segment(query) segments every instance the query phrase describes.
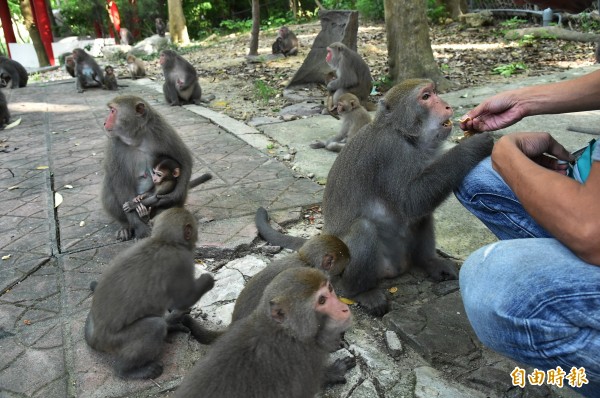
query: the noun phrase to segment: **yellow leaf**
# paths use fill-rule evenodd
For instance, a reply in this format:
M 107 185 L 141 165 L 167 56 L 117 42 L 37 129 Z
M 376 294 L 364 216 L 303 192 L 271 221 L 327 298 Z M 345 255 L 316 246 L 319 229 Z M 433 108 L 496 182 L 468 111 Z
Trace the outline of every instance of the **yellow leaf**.
M 21 118 L 18 118 L 17 120 L 5 126 L 5 130 L 19 125 L 21 121 Z
M 216 107 L 226 107 L 228 104 L 228 102 L 226 101 L 216 101 L 212 104 Z
M 54 197 L 55 203 L 54 208 L 56 208 L 63 202 L 63 198 L 61 194 L 57 192 L 56 191 Z
M 49 166 L 39 166 L 35 168 L 38 170 L 44 170 L 49 168 Z
M 6 260 L 10 259 L 11 255 L 9 254 L 4 256 L 3 255 L 2 260 Z
M 356 304 L 354 303 L 356 302 L 352 300 L 344 297 L 339 297 L 339 300 L 348 305 Z
M 395 293 L 399 290 L 398 289 L 397 287 L 393 287 L 389 289 L 389 292 L 391 293 Z
M 79 225 L 81 227 L 85 226 L 85 221 L 81 221 Z
M 71 185 L 64 185 L 64 188 L 69 189 L 73 189 L 73 186 Z
M 17 186 L 12 186 L 8 188 L 9 191 L 20 188 Z

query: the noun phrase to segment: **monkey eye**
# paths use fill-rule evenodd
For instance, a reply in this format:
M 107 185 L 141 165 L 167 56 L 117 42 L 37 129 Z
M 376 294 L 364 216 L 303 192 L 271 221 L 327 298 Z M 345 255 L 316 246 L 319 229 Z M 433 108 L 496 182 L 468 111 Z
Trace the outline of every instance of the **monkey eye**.
M 321 295 L 320 297 L 319 295 L 318 304 L 320 305 L 324 305 L 326 301 L 326 297 Z
M 421 98 L 423 99 L 421 100 L 428 100 L 431 96 L 431 94 L 429 93 L 424 93 Z

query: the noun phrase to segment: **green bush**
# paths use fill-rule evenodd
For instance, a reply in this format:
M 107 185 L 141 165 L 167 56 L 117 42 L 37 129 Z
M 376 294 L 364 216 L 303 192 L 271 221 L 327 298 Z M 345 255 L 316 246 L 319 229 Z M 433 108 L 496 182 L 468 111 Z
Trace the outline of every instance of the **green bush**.
M 356 8 L 362 16 L 368 20 L 375 21 L 382 21 L 385 19 L 384 6 L 384 0 L 356 0 Z

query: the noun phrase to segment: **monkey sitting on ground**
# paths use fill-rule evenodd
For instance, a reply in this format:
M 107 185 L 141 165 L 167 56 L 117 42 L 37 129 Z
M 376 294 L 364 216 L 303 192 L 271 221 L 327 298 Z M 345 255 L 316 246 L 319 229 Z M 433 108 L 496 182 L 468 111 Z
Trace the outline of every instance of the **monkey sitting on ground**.
M 127 63 L 128 70 L 130 71 L 131 77 L 134 80 L 138 78 L 146 76 L 145 67 L 144 62 L 133 55 L 129 54 L 126 59 Z
M 71 77 L 75 77 L 75 62 L 74 58 L 72 54 L 66 56 L 64 60 L 65 70 Z
M 17 88 L 26 87 L 28 80 L 28 74 L 26 70 L 20 63 L 9 58 L 4 56 L 0 56 L 0 77 L 1 75 L 0 87 L 9 87 L 9 83 L 11 89 Z
M 442 152 L 442 146 L 452 129 L 452 108 L 438 96 L 433 82 L 425 79 L 411 79 L 394 86 L 380 102 L 374 120 L 350 141 L 335 159 L 328 176 L 322 206 L 324 221 L 323 233 L 337 236 L 348 246 L 351 258 L 337 287 L 345 297 L 353 298 L 374 315 L 382 315 L 389 309 L 385 294 L 376 287 L 381 278 L 394 278 L 407 271 L 411 265 L 421 267 L 435 280 L 457 279 L 456 265 L 451 261 L 437 257 L 432 213 L 452 192 L 472 168 L 491 153 L 494 141 L 488 132 L 465 139 L 448 151 Z M 304 242 L 302 238 L 286 236 L 275 231 L 265 232 L 264 228 L 273 229 L 267 224 L 257 226 L 261 235 L 277 235 L 282 239 L 269 239 L 270 243 L 298 250 Z
M 83 93 L 85 88 L 96 87 L 104 87 L 104 75 L 101 69 L 92 56 L 88 54 L 81 48 L 75 48 L 73 51 L 73 57 L 75 61 L 75 66 L 76 88 L 78 93 Z
M 368 65 L 357 52 L 353 51 L 341 42 L 334 42 L 327 47 L 326 63 L 335 71 L 335 78 L 327 83 L 327 89 L 331 98 L 332 104 L 337 104 L 341 95 L 348 92 L 354 94 L 359 99 L 361 104 L 369 111 L 374 110 L 374 104 L 370 103 L 368 99 L 372 89 L 372 77 Z
M 6 97 L 2 91 L 0 91 L 0 129 L 4 129 L 4 128 L 10 121 L 10 113 L 8 109 Z
M 165 35 L 166 28 L 165 24 L 161 18 L 156 18 L 155 20 L 155 24 L 156 32 L 160 37 L 164 37 Z
M 181 171 L 181 165 L 176 161 L 168 157 L 162 156 L 157 159 L 152 169 L 152 180 L 154 184 L 150 190 L 142 194 L 123 204 L 123 211 L 127 212 L 136 211 L 140 217 L 152 217 L 157 214 L 157 210 L 163 208 L 161 197 L 173 191 L 178 181 Z M 213 175 L 206 173 L 195 179 L 190 181 L 188 189 L 196 186 L 211 179 Z
M 287 57 L 287 56 L 296 55 L 298 54 L 298 40 L 295 34 L 286 26 L 282 26 L 278 31 L 278 34 L 275 41 L 272 45 L 272 54 L 278 54 L 280 53 Z
M 134 43 L 134 39 L 133 35 L 129 29 L 125 28 L 121 28 L 120 31 L 120 44 L 123 45 L 133 45 Z
M 143 99 L 135 96 L 123 95 L 115 98 L 108 103 L 109 113 L 104 124 L 108 138 L 103 165 L 105 175 L 103 180 L 102 195 L 103 207 L 111 217 L 119 222 L 122 227 L 117 234 L 118 240 L 128 240 L 134 236 L 139 239 L 148 236 L 151 228 L 133 212 L 123 212 L 123 204 L 137 196 L 152 189 L 151 167 L 158 156 L 166 156 L 177 161 L 181 165 L 178 182 L 172 192 L 161 196 L 161 208 L 182 207 L 186 199 L 193 163 L 191 152 L 174 129 Z
M 303 267 L 293 267 L 278 274 L 267 286 L 257 307 L 251 314 L 231 324 L 228 331 L 215 342 L 207 354 L 198 361 L 175 392 L 174 397 L 180 398 L 202 396 L 214 398 L 237 398 L 246 397 L 279 398 L 283 397 L 296 398 L 314 397 L 328 377 L 327 360 L 329 352 L 339 347 L 341 334 L 351 326 L 351 314 L 347 305 L 339 301 L 331 284 L 323 272 L 315 269 Z M 341 363 L 339 370 L 345 372 L 347 368 L 345 363 Z
M 119 85 L 118 85 L 116 76 L 112 67 L 113 66 L 106 66 L 104 70 L 105 74 L 104 83 L 104 88 L 108 90 L 118 90 Z
M 337 105 L 337 112 L 342 120 L 342 125 L 339 133 L 326 141 L 316 140 L 309 145 L 314 149 L 323 148 L 335 152 L 340 152 L 347 142 L 351 140 L 364 125 L 371 123 L 371 117 L 367 110 L 361 104 L 357 97 L 350 93 L 346 93 L 340 96 Z
M 208 273 L 194 279 L 194 256 L 198 233 L 196 221 L 192 214 L 183 208 L 171 208 L 157 217 L 152 237 L 138 242 L 115 257 L 96 285 L 92 286 L 94 291 L 91 308 L 85 323 L 85 340 L 93 349 L 111 354 L 116 358 L 115 369 L 118 376 L 124 378 L 157 378 L 162 372 L 162 366 L 158 361 L 164 341 L 170 329 L 178 330 L 179 314 L 184 313 L 214 286 L 214 280 Z M 171 315 L 165 317 L 167 310 L 172 310 Z
M 198 79 L 196 70 L 189 62 L 172 50 L 163 50 L 160 55 L 160 64 L 162 68 L 165 80 L 163 87 L 164 96 L 167 103 L 173 106 L 179 106 L 183 104 L 193 103 L 200 106 L 202 92 Z

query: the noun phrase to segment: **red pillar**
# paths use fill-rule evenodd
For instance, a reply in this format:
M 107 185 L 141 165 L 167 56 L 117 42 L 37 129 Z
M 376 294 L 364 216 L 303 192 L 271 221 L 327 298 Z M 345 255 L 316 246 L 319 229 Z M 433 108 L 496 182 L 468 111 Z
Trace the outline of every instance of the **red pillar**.
M 118 7 L 115 1 L 111 0 L 106 0 L 107 4 L 107 8 L 109 15 L 109 17 L 114 27 L 115 31 L 115 36 L 119 37 L 120 31 L 120 16 L 119 12 Z
M 136 41 L 140 39 L 141 35 L 140 28 L 139 29 L 140 21 L 138 11 L 138 1 L 136 0 L 130 0 L 130 5 L 131 3 L 133 17 L 132 18 L 132 25 L 134 26 L 129 27 Z
M 53 38 L 50 19 L 48 15 L 47 8 L 44 0 L 31 0 L 31 3 L 34 20 L 39 32 L 44 48 L 49 60 L 50 65 L 54 66 L 55 62 L 52 47 Z
M 11 17 L 10 12 L 7 1 L 0 1 L 0 20 L 2 24 L 3 29 L 6 42 L 7 50 L 10 58 L 10 51 L 8 43 L 16 43 L 16 38 L 13 30 Z

